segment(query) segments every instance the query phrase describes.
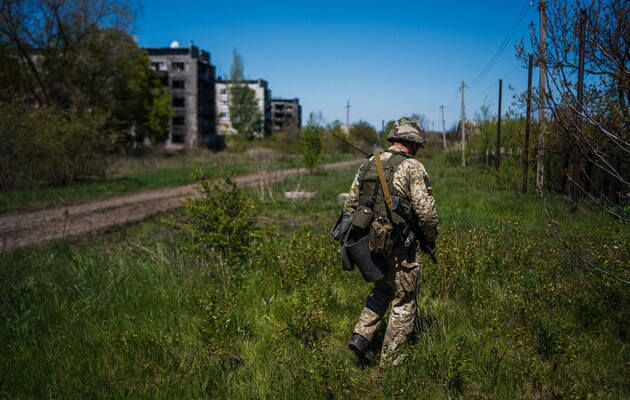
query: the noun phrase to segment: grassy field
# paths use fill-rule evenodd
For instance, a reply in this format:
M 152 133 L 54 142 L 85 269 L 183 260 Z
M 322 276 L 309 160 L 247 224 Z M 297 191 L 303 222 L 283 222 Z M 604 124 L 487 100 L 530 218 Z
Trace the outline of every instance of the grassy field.
M 146 190 L 189 184 L 196 170 L 200 169 L 207 173 L 222 168 L 229 168 L 234 175 L 254 174 L 264 170 L 302 167 L 299 154 L 281 154 L 272 150 L 249 149 L 243 152 L 230 152 L 214 153 L 208 150 L 198 149 L 186 153 L 167 156 L 152 156 L 141 158 L 127 158 L 116 161 L 109 169 L 106 178 L 70 186 L 5 192 L 0 192 L 0 213 L 24 209 L 58 205 L 73 202 L 96 199 Z M 323 162 L 334 162 L 346 159 L 352 159 L 352 156 L 345 155 L 325 156 Z
M 498 188 L 494 173 L 480 169 L 447 167 L 432 159 L 427 163 L 441 221 L 438 249 L 439 266 L 425 261 L 419 299 L 421 306 L 416 335 L 405 350 L 407 356 L 403 364 L 379 374 L 375 366 L 360 364 L 346 346 L 369 289 L 357 271 L 341 271 L 337 244 L 326 234 L 342 207 L 336 197 L 347 190 L 356 168 L 296 176 L 274 185 L 272 195 L 250 188 L 236 193 L 242 212 L 231 216 L 235 221 L 256 221 L 241 225 L 238 235 L 248 236 L 247 252 L 210 239 L 222 217 L 216 210 L 198 244 L 190 233 L 192 207 L 141 224 L 0 255 L 0 399 L 48 398 L 283 399 L 305 398 L 512 399 L 584 398 L 617 399 L 630 397 L 629 287 L 581 263 L 572 252 L 610 273 L 629 279 L 630 229 L 587 203 L 571 214 L 565 197 L 546 196 L 544 204 L 537 195 Z M 314 199 L 299 201 L 282 199 L 282 192 L 289 190 L 316 191 Z

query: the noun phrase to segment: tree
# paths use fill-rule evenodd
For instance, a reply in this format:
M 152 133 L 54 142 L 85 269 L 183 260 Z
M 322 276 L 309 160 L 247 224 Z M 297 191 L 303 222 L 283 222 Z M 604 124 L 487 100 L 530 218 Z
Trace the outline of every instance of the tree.
M 544 167 L 546 171 L 559 171 L 552 178 L 557 189 L 565 190 L 569 183 L 580 190 L 582 194 L 621 220 L 630 221 L 628 212 L 630 184 L 630 3 L 626 0 L 593 0 L 586 4 L 564 0 L 551 0 L 543 3 L 546 15 L 546 49 L 544 54 L 540 53 L 539 40 L 533 27 L 531 36 L 533 55 L 544 72 L 549 86 L 543 101 L 553 117 L 545 139 L 545 163 L 555 168 Z M 608 261 L 598 266 L 596 260 L 587 259 L 582 256 L 584 249 L 575 250 L 560 233 L 556 232 L 560 241 L 588 268 L 629 285 L 628 279 L 620 278 L 616 271 L 607 271 L 610 267 Z M 584 83 L 582 89 L 583 97 L 579 100 L 578 74 L 582 52 L 583 56 Z M 524 62 L 529 56 L 521 46 L 517 54 Z M 572 169 L 577 173 L 573 179 L 567 172 Z M 572 206 L 572 212 L 577 209 L 577 201 Z M 582 29 L 584 41 L 580 41 Z
M 107 157 L 116 141 L 123 144 L 133 140 L 142 141 L 146 138 L 152 141 L 163 139 L 170 115 L 168 93 L 151 77 L 150 64 L 147 54 L 139 48 L 129 33 L 137 11 L 129 0 L 0 0 L 0 112 L 2 116 L 0 136 L 9 141 L 3 144 L 1 158 L 12 162 L 11 174 L 29 176 L 30 183 L 23 183 L 26 187 L 67 184 L 104 175 Z M 16 125 L 10 116 L 16 108 L 22 111 L 24 125 Z M 21 181 L 8 177 L 3 187 L 16 187 Z M 28 157 L 29 145 L 31 154 L 46 154 L 51 156 L 43 159 Z M 48 159 L 50 165 L 39 165 Z M 23 170 L 15 169 L 18 164 Z
M 231 79 L 229 105 L 230 119 L 232 126 L 238 133 L 251 140 L 262 134 L 262 113 L 258 104 L 255 93 L 243 80 L 244 63 L 241 57 L 235 49 L 233 53 L 232 75 Z
M 349 136 L 354 145 L 365 150 L 369 153 L 371 152 L 371 147 L 378 142 L 378 137 L 375 128 L 365 121 L 358 121 L 357 123 L 353 124 L 350 130 Z
M 630 54 L 630 3 L 624 0 L 593 0 L 586 5 L 565 0 L 551 0 L 546 6 L 546 22 L 547 44 L 545 54 L 540 54 L 539 40 L 534 29 L 531 35 L 534 57 L 545 71 L 549 86 L 545 98 L 546 106 L 554 117 L 547 142 L 548 163 L 559 167 L 556 171 L 572 169 L 572 161 L 579 155 L 579 182 L 572 182 L 581 189 L 583 194 L 593 199 L 608 200 L 602 204 L 608 209 L 615 207 L 618 213 L 630 190 Z M 577 75 L 579 64 L 579 42 L 580 14 L 583 9 L 586 15 L 585 36 L 584 84 L 582 105 L 577 101 Z M 563 188 L 569 175 L 555 176 L 556 188 Z M 524 62 L 529 56 L 522 47 L 518 54 Z
M 322 128 L 317 124 L 313 123 L 313 119 L 311 114 L 311 118 L 307 126 L 303 131 L 300 140 L 302 151 L 303 161 L 306 167 L 314 171 L 321 163 L 322 139 Z
M 90 82 L 82 76 L 86 62 L 99 52 L 109 56 L 109 46 L 116 46 L 99 33 L 101 29 L 108 28 L 120 32 L 128 32 L 135 18 L 135 10 L 131 4 L 125 0 L 72 0 L 58 1 L 36 0 L 0 0 L 0 46 L 2 46 L 3 65 L 15 65 L 11 72 L 16 72 L 14 76 L 2 74 L 0 80 L 4 87 L 11 87 L 17 89 L 16 93 L 24 94 L 40 105 L 56 104 L 65 107 L 79 105 L 93 89 L 89 87 L 82 87 L 79 83 Z M 99 42 L 106 46 L 98 46 Z

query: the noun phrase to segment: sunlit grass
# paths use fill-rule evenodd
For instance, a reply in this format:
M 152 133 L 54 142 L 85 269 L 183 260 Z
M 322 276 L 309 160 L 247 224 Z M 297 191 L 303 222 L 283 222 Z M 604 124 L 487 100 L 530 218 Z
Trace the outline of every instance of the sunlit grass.
M 547 205 L 553 220 L 551 224 L 537 195 L 496 188 L 495 177 L 479 169 L 445 167 L 434 161 L 427 162 L 441 223 L 438 250 L 439 265 L 424 262 L 419 298 L 422 321 L 418 333 L 406 349 L 407 359 L 398 367 L 379 372 L 375 366 L 360 364 L 346 346 L 369 289 L 358 273 L 340 270 L 336 244 L 326 234 L 342 209 L 337 195 L 348 190 L 357 167 L 296 176 L 273 185 L 273 199 L 258 197 L 254 187 L 245 190 L 253 196 L 258 220 L 272 230 L 261 230 L 242 265 L 232 265 L 236 272 L 229 284 L 215 280 L 218 266 L 184 251 L 181 233 L 155 219 L 117 230 L 0 255 L 0 398 L 206 398 L 221 399 L 282 398 L 417 399 L 484 398 L 627 398 L 630 392 L 624 367 L 630 359 L 627 324 L 629 301 L 626 287 L 583 266 L 556 240 L 555 228 L 588 260 L 627 276 L 628 227 L 585 205 L 571 214 L 563 197 L 548 196 Z M 309 200 L 285 200 L 281 193 L 291 190 L 315 191 L 317 196 Z M 183 218 L 181 210 L 171 217 Z

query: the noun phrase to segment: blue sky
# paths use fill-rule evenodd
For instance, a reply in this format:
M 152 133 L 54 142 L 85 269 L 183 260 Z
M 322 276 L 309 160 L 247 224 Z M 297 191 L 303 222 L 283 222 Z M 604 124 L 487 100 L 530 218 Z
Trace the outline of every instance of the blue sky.
M 346 103 L 350 101 L 350 122 L 367 121 L 379 130 L 383 122 L 414 113 L 425 115 L 430 125 L 428 129 L 442 130 L 440 105 L 444 105 L 446 130 L 457 121 L 461 112 L 461 81 L 465 82 L 466 116 L 472 119 L 484 103 L 489 104 L 494 115 L 498 110 L 498 79 L 503 79 L 503 112 L 511 106 L 513 92 L 508 89 L 510 85 L 520 92 L 526 89 L 527 71 L 516 58 L 514 45 L 523 36 L 527 40 L 530 22 L 538 25 L 537 0 L 415 1 L 338 1 L 321 0 L 317 2 L 291 1 L 225 1 L 203 0 L 171 2 L 145 0 L 135 33 L 141 47 L 168 47 L 175 39 L 183 47 L 191 43 L 209 52 L 218 76 L 229 77 L 234 48 L 245 62 L 245 76 L 249 79 L 266 79 L 274 97 L 299 99 L 303 109 L 303 124 L 311 112 L 321 112 L 325 122 L 346 121 Z M 534 84 L 538 81 L 535 69 Z

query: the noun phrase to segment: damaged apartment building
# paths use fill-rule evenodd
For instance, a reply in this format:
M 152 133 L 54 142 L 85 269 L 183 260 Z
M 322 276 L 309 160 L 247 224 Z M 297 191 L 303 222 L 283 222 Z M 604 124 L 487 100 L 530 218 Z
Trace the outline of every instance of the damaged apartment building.
M 296 98 L 292 99 L 271 99 L 272 127 L 273 131 L 281 131 L 290 127 L 291 126 L 300 129 L 301 127 L 301 107 L 299 103 L 299 99 Z
M 215 66 L 211 64 L 209 52 L 202 50 L 195 46 L 181 47 L 174 41 L 169 48 L 146 48 L 155 75 L 168 89 L 171 96 L 173 113 L 165 146 L 166 149 L 175 150 L 187 149 L 201 146 L 214 148 L 216 144 L 215 107 Z
M 218 79 L 216 82 L 216 108 L 218 113 L 217 126 L 218 135 L 228 135 L 236 133 L 231 123 L 230 113 L 229 109 L 231 81 Z M 243 80 L 242 83 L 247 85 L 255 93 L 255 97 L 263 118 L 263 131 L 256 136 L 265 137 L 270 135 L 272 131 L 271 100 L 271 91 L 266 80 L 261 79 L 256 80 Z
M 229 89 L 232 82 L 215 77 L 216 67 L 210 63 L 210 53 L 195 46 L 181 47 L 174 41 L 169 48 L 146 48 L 154 74 L 168 90 L 171 97 L 173 113 L 165 146 L 167 150 L 178 150 L 202 147 L 217 149 L 222 147 L 224 136 L 235 133 L 231 123 L 229 109 Z M 243 81 L 254 93 L 263 117 L 263 131 L 259 133 L 258 137 L 267 137 L 274 131 L 281 130 L 289 126 L 301 127 L 301 109 L 298 99 L 272 99 L 268 83 L 263 79 Z

